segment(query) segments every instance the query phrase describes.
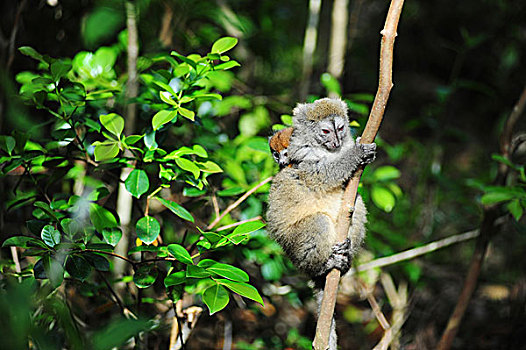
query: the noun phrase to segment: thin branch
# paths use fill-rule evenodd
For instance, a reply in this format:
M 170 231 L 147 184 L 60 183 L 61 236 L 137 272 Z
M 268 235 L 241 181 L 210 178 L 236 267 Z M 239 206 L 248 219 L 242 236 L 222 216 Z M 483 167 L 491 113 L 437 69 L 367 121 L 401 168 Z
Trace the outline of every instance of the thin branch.
M 308 21 L 305 32 L 304 41 L 302 60 L 302 77 L 300 87 L 300 100 L 304 100 L 308 94 L 309 88 L 310 77 L 312 73 L 313 60 L 313 56 L 316 46 L 318 31 L 319 16 L 321 5 L 321 0 L 309 0 L 309 14 Z
M 214 192 L 212 195 L 212 201 L 214 212 L 216 217 L 219 217 L 220 213 L 219 211 L 219 207 L 216 195 Z
M 117 303 L 120 308 L 122 313 L 125 314 L 125 308 L 122 302 L 111 286 L 110 284 L 100 270 L 96 270 L 99 275 L 103 281 L 114 298 L 116 303 Z
M 458 331 L 463 317 L 475 289 L 485 255 L 492 235 L 495 229 L 495 221 L 498 217 L 498 211 L 500 203 L 484 206 L 483 218 L 480 228 L 480 234 L 477 240 L 474 252 L 472 256 L 462 290 L 455 307 L 448 321 L 447 325 L 437 346 L 437 350 L 449 350 Z M 511 143 L 511 138 L 514 125 L 524 110 L 526 103 L 526 87 L 525 85 L 520 97 L 515 105 L 506 122 L 500 138 L 501 155 L 505 157 L 509 156 L 509 147 Z M 503 164 L 499 166 L 497 175 L 494 182 L 495 185 L 504 185 L 507 175 L 509 169 L 507 165 Z
M 216 226 L 219 221 L 225 216 L 238 206 L 253 193 L 261 187 L 272 180 L 272 177 L 269 177 L 265 179 L 248 191 L 235 202 L 226 208 L 224 212 L 220 215 L 209 225 L 208 225 L 206 229 L 209 230 Z
M 472 239 L 479 235 L 479 230 L 473 230 L 467 232 L 455 235 L 439 240 L 432 242 L 420 247 L 414 248 L 389 256 L 381 258 L 359 265 L 355 268 L 352 268 L 349 272 L 350 275 L 360 272 L 376 268 L 392 265 L 399 262 L 412 259 L 419 256 L 429 253 L 448 246 L 457 243 Z
M 101 254 L 110 255 L 114 257 L 118 258 L 125 261 L 129 263 L 133 266 L 135 267 L 137 264 L 137 262 L 131 260 L 121 255 L 111 252 L 101 250 L 91 249 L 86 249 L 82 251 L 85 252 L 92 252 Z
M 361 139 L 361 143 L 369 143 L 373 142 L 381 123 L 389 95 L 393 85 L 392 80 L 393 50 L 397 28 L 404 0 L 392 0 L 387 16 L 384 28 L 381 32 L 382 36 L 381 44 L 379 82 L 379 86 L 376 94 L 368 121 Z M 328 345 L 330 327 L 333 315 L 340 276 L 340 270 L 334 269 L 327 275 L 321 308 L 316 329 L 316 334 L 313 345 L 316 350 L 326 349 Z M 337 222 L 336 230 L 338 237 L 338 241 L 343 242 L 346 238 L 350 222 L 349 211 L 350 207 L 355 203 L 358 185 L 363 171 L 363 167 L 358 169 L 346 188 Z
M 220 227 L 216 229 L 217 232 L 229 229 L 233 227 L 235 227 L 245 223 L 255 221 L 262 220 L 262 217 L 260 216 L 256 216 L 256 217 L 231 224 Z

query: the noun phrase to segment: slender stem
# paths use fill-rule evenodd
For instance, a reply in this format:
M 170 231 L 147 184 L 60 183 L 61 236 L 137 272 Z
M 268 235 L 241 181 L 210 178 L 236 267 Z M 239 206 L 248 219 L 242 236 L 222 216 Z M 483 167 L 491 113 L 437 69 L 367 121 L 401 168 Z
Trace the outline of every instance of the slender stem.
M 352 268 L 349 272 L 349 274 L 355 274 L 359 272 L 390 265 L 417 257 L 451 245 L 457 243 L 472 239 L 479 235 L 479 230 L 473 230 L 467 232 L 455 235 L 429 243 L 423 246 L 414 248 L 389 256 L 381 258 L 359 265 L 355 268 Z
M 262 217 L 260 216 L 256 216 L 256 217 L 238 222 L 220 227 L 216 229 L 217 232 L 229 229 L 240 225 L 245 223 L 255 221 L 262 220 Z
M 113 296 L 116 302 L 120 308 L 122 313 L 125 314 L 125 308 L 122 302 L 116 293 L 113 289 L 110 284 L 101 271 L 97 270 L 96 270 L 99 275 L 107 287 L 110 292 Z
M 272 180 L 272 177 L 269 177 L 265 179 L 248 191 L 235 202 L 225 209 L 222 214 L 217 217 L 216 218 L 211 224 L 207 226 L 207 230 L 209 230 L 216 226 L 219 221 L 225 216 L 238 206 L 247 198 L 253 193 L 261 187 Z
M 116 257 L 129 263 L 135 268 L 135 267 L 138 263 L 127 258 L 121 255 L 117 254 L 113 252 L 109 252 L 95 249 L 86 249 L 82 251 L 85 252 L 91 252 L 103 254 L 108 255 L 115 257 Z

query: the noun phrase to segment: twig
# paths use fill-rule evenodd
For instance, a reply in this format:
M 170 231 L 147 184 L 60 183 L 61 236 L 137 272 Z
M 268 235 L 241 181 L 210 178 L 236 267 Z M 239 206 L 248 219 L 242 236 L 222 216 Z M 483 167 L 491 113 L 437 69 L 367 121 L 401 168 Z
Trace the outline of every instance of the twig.
M 392 307 L 393 311 L 391 319 L 391 338 L 388 345 L 390 345 L 392 350 L 396 350 L 400 348 L 399 340 L 399 336 L 402 326 L 406 319 L 407 299 L 407 282 L 402 282 L 397 291 L 393 281 L 390 275 L 386 273 L 382 273 L 380 277 L 381 282 L 390 304 Z
M 260 216 L 256 216 L 256 217 L 238 222 L 220 227 L 216 229 L 217 232 L 229 229 L 233 227 L 235 227 L 248 222 L 257 221 L 262 219 L 262 217 Z
M 92 252 L 102 254 L 110 255 L 114 257 L 118 258 L 125 261 L 129 263 L 133 266 L 135 267 L 137 263 L 137 262 L 131 260 L 121 255 L 111 252 L 101 250 L 91 249 L 86 249 L 82 251 L 85 252 Z
M 109 283 L 101 271 L 97 270 L 96 270 L 99 275 L 103 281 L 114 298 L 116 303 L 117 303 L 120 308 L 122 313 L 125 314 L 125 308 L 122 302 Z
M 389 256 L 381 258 L 359 265 L 355 268 L 352 268 L 349 272 L 351 275 L 359 272 L 390 265 L 406 260 L 412 259 L 419 256 L 432 252 L 450 245 L 468 240 L 476 237 L 480 234 L 478 230 L 474 230 L 455 235 L 436 241 L 432 242 L 420 247 L 414 248 Z
M 476 287 L 482 265 L 494 228 L 495 221 L 498 216 L 499 203 L 485 206 L 481 225 L 480 232 L 464 283 L 462 290 L 455 307 L 448 321 L 447 325 L 437 346 L 437 350 L 449 350 L 457 333 L 470 300 Z M 513 128 L 518 118 L 522 113 L 526 105 L 526 86 L 525 86 L 518 101 L 514 107 L 507 120 L 503 129 L 500 140 L 501 154 L 506 157 L 508 156 Z M 504 185 L 507 175 L 509 169 L 507 165 L 503 164 L 498 168 L 498 172 L 494 182 L 495 185 Z
M 207 230 L 209 230 L 216 226 L 219 221 L 231 211 L 241 204 L 242 202 L 258 189 L 264 185 L 272 180 L 272 177 L 268 177 L 255 186 L 251 189 L 249 190 L 235 202 L 229 206 L 217 217 L 215 219 L 211 224 L 207 226 Z
M 384 28 L 381 32 L 382 36 L 380 59 L 379 86 L 376 94 L 368 121 L 361 139 L 361 143 L 369 143 L 373 142 L 381 123 L 389 95 L 393 85 L 392 80 L 393 50 L 397 27 L 404 0 L 392 0 L 387 16 Z M 330 327 L 334 311 L 340 274 L 340 270 L 334 269 L 327 275 L 321 308 L 316 329 L 316 334 L 313 345 L 316 350 L 326 349 L 328 345 Z M 338 237 L 338 241 L 343 242 L 346 238 L 350 222 L 349 211 L 350 207 L 355 203 L 357 190 L 360 178 L 363 171 L 363 167 L 358 169 L 347 186 L 343 198 L 343 204 L 338 217 L 336 230 Z
M 220 213 L 219 211 L 219 207 L 216 195 L 213 192 L 212 197 L 212 202 L 214 210 L 215 216 L 218 217 L 219 217 Z
M 21 273 L 21 267 L 20 262 L 18 256 L 17 248 L 15 246 L 11 246 L 11 253 L 15 267 L 15 271 L 20 275 Z M 22 282 L 22 277 L 20 276 L 18 278 L 19 282 Z

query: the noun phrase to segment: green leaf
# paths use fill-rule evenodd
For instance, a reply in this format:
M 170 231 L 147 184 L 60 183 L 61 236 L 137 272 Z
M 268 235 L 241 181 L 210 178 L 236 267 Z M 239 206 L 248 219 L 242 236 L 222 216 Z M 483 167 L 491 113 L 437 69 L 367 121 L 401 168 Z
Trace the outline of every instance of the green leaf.
M 140 140 L 145 135 L 129 135 L 131 136 L 126 136 L 123 141 L 128 146 L 130 146 L 134 144 Z
M 84 281 L 89 275 L 92 269 L 91 265 L 82 257 L 79 255 L 74 254 L 68 256 L 65 266 L 66 270 L 72 277 L 81 280 L 79 281 Z
M 155 198 L 171 211 L 178 216 L 183 219 L 189 221 L 193 223 L 194 219 L 190 212 L 189 212 L 183 207 L 177 203 L 169 200 L 164 199 L 159 197 L 155 197 Z
M 152 119 L 152 126 L 154 130 L 157 130 L 162 126 L 167 123 L 171 122 L 175 118 L 177 117 L 177 111 L 171 110 L 161 110 L 154 115 Z
M 82 255 L 89 263 L 92 266 L 97 270 L 102 271 L 109 271 L 110 265 L 109 266 L 109 261 L 104 256 L 94 253 L 86 253 Z
M 100 119 L 101 124 L 111 133 L 119 138 L 124 128 L 124 119 L 119 115 L 115 113 L 109 113 L 111 114 L 104 115 L 100 115 L 99 119 Z
M 95 203 L 90 203 L 90 219 L 93 224 L 98 232 L 102 232 L 106 228 L 111 228 L 119 226 L 115 217 L 110 211 Z
M 265 226 L 265 224 L 260 221 L 250 221 L 252 222 L 247 222 L 236 227 L 232 234 L 234 235 L 238 235 L 247 234 L 258 230 Z
M 166 91 L 161 91 L 159 94 L 162 101 L 173 106 L 177 106 L 179 104 L 173 100 L 172 95 L 170 92 Z
M 225 279 L 216 279 L 216 283 L 217 282 L 225 286 L 234 292 L 242 296 L 255 301 L 263 305 L 264 305 L 263 301 L 257 289 L 247 283 L 237 282 Z
M 146 288 L 154 284 L 156 280 L 158 275 L 158 271 L 154 264 L 146 264 L 140 266 L 136 271 L 133 277 L 134 282 L 138 288 Z
M 204 172 L 211 173 L 219 173 L 223 172 L 223 171 L 219 165 L 211 161 L 207 161 L 203 163 L 196 163 L 202 168 L 200 169 Z
M 42 242 L 42 241 L 32 237 L 24 236 L 15 236 L 7 239 L 3 242 L 2 247 L 13 246 L 24 248 L 28 248 L 37 247 L 42 248 L 49 249 L 47 245 Z
M 50 68 L 51 74 L 54 80 L 54 81 L 58 81 L 60 78 L 65 77 L 67 73 L 71 70 L 72 66 L 70 62 L 68 62 L 61 60 L 57 60 L 52 63 L 51 64 Z
M 400 177 L 400 170 L 399 170 L 393 166 L 380 166 L 374 171 L 372 176 L 373 180 L 380 181 L 387 181 L 396 179 Z
M 122 237 L 122 232 L 120 228 L 106 228 L 102 230 L 102 234 L 105 242 L 115 247 L 118 243 Z
M 374 185 L 371 190 L 371 197 L 376 206 L 386 212 L 391 212 L 395 204 L 395 198 L 392 192 L 386 188 L 378 185 Z
M 44 242 L 50 247 L 52 248 L 56 245 L 61 242 L 61 235 L 59 231 L 55 229 L 55 227 L 51 225 L 45 225 L 41 232 L 41 237 Z
M 142 194 L 146 193 L 149 189 L 149 180 L 147 175 L 145 171 L 141 169 L 133 169 L 130 173 L 125 181 L 125 187 L 130 194 L 137 198 L 140 198 Z
M 139 219 L 136 225 L 136 230 L 138 238 L 143 242 L 147 244 L 150 244 L 154 242 L 158 236 L 160 232 L 160 225 L 154 217 L 146 216 L 140 219 Z
M 186 274 L 187 277 L 192 278 L 200 278 L 200 279 L 209 277 L 210 273 L 205 270 L 204 268 L 198 266 L 192 265 L 187 265 Z
M 507 209 L 508 209 L 515 219 L 517 221 L 519 221 L 521 218 L 523 214 L 523 209 L 519 201 L 520 200 L 513 200 L 507 205 Z
M 192 161 L 189 160 L 184 158 L 176 158 L 175 161 L 178 167 L 184 170 L 191 172 L 196 179 L 199 177 L 200 171 L 199 167 Z
M 182 115 L 184 117 L 192 121 L 196 120 L 195 119 L 195 112 L 190 110 L 183 107 L 179 107 L 178 109 L 178 113 Z
M 119 152 L 119 145 L 118 141 L 105 140 L 107 141 L 101 142 L 97 141 L 92 144 L 95 146 L 94 152 L 95 158 L 96 161 L 100 161 L 109 160 L 115 158 Z
M 1 137 L 0 135 L 0 148 L 7 152 L 10 156 L 12 154 L 12 150 L 15 148 L 16 142 L 14 137 L 10 136 L 6 136 L 2 135 Z
M 238 66 L 242 66 L 236 61 L 234 60 L 230 60 L 232 61 L 225 62 L 215 66 L 214 69 L 217 70 L 227 70 Z
M 193 265 L 193 262 L 191 257 L 188 251 L 182 246 L 178 244 L 171 244 L 167 246 L 168 250 L 168 251 L 174 258 L 183 263 Z
M 220 196 L 224 197 L 229 196 L 234 196 L 242 193 L 246 191 L 241 187 L 237 186 L 239 187 L 234 187 L 227 189 L 222 190 L 217 192 L 217 195 Z
M 38 53 L 36 50 L 31 47 L 27 46 L 23 46 L 17 49 L 23 54 L 41 62 L 45 65 L 45 69 L 47 69 L 49 65 L 49 64 L 42 54 Z
M 66 218 L 62 220 L 61 220 L 60 224 L 62 228 L 64 233 L 72 240 L 74 236 L 81 231 L 81 227 L 79 222 L 70 218 Z
M 184 271 L 177 271 L 179 272 L 172 273 L 166 276 L 164 280 L 165 287 L 173 286 L 178 285 L 185 283 L 187 279 L 186 276 L 186 272 Z
M 516 194 L 512 192 L 498 191 L 494 191 L 486 193 L 482 196 L 481 200 L 482 204 L 488 205 L 510 200 L 515 198 Z
M 200 145 L 197 144 L 193 146 L 194 155 L 195 154 L 200 157 L 204 158 L 208 158 L 208 155 L 205 149 Z
M 225 308 L 229 301 L 229 294 L 227 290 L 223 286 L 216 284 L 206 289 L 203 293 L 202 297 L 203 301 L 208 307 L 211 315 Z
M 221 54 L 230 50 L 231 49 L 237 44 L 238 40 L 237 38 L 229 37 L 225 37 L 218 39 L 212 46 L 211 53 L 216 53 Z
M 216 263 L 206 268 L 206 270 L 214 273 L 222 277 L 228 278 L 228 279 L 239 282 L 248 282 L 249 278 L 248 274 L 244 271 L 236 267 L 226 264 L 220 263 Z

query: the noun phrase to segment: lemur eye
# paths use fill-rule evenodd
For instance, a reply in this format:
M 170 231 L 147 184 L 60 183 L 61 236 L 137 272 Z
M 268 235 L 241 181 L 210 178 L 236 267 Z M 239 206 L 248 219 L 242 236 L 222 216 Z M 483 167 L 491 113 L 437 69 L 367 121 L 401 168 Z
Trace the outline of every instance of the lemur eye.
M 338 126 L 338 131 L 342 131 L 344 128 L 344 126 L 340 126 L 339 128 Z
M 322 129 L 322 131 L 324 134 L 328 134 L 331 132 L 327 129 Z

